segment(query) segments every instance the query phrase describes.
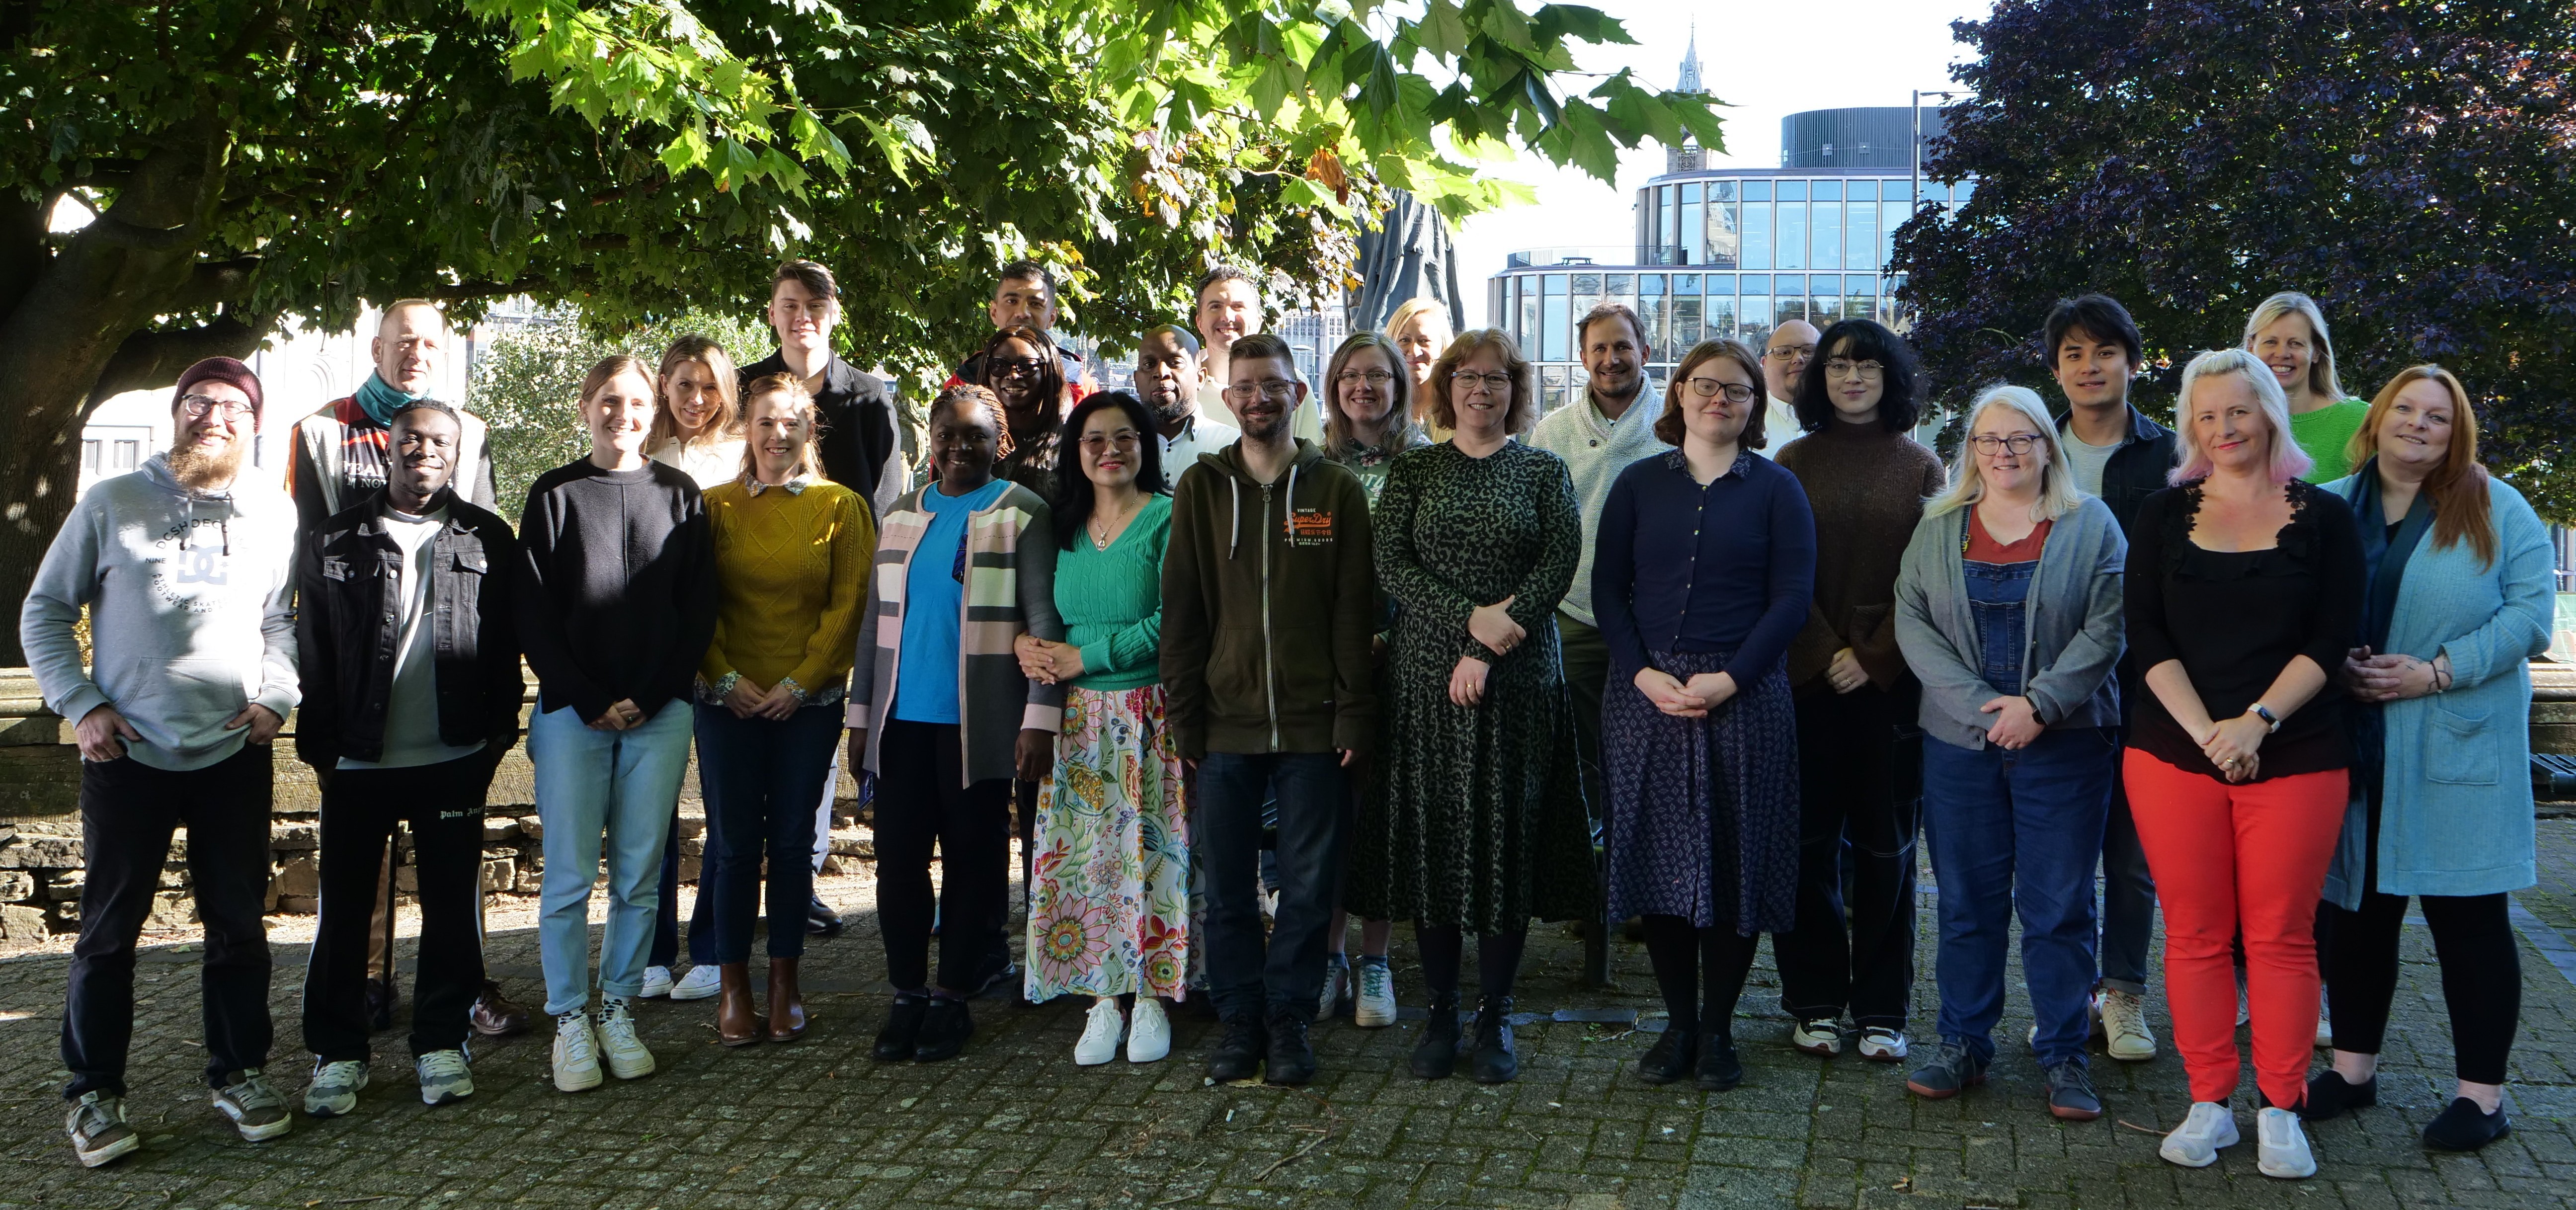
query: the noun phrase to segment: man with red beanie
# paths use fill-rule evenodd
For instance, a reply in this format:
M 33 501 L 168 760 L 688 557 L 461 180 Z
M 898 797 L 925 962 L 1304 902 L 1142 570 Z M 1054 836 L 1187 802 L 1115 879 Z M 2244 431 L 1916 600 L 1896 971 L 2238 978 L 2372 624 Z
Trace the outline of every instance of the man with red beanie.
M 177 826 L 186 826 L 191 890 L 205 933 L 202 981 L 204 1048 L 213 1103 L 254 1143 L 283 1135 L 291 1125 L 287 1103 L 261 1076 L 273 1038 L 268 1002 L 271 962 L 261 917 L 268 878 L 273 739 L 300 699 L 291 605 L 296 528 L 287 496 L 238 477 L 261 420 L 262 387 L 250 368 L 231 358 L 209 358 L 186 369 L 173 395 L 173 447 L 136 471 L 100 482 L 85 494 L 54 538 L 23 607 L 20 638 L 47 706 L 75 724 L 83 765 L 79 792 L 87 868 L 61 1038 L 71 1139 L 82 1164 L 105 1164 L 140 1147 L 121 1104 L 132 1028 L 135 952 Z M 88 607 L 93 658 L 86 669 L 74 629 Z

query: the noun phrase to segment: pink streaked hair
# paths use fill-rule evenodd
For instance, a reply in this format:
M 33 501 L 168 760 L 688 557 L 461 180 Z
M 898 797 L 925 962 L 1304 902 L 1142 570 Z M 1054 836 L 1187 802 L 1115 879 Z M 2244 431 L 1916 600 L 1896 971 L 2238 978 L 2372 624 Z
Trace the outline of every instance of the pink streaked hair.
M 2167 476 L 2170 483 L 2179 484 L 2208 477 L 2215 468 L 2211 456 L 2196 443 L 2191 418 L 2194 388 L 2202 378 L 2233 374 L 2247 381 L 2271 430 L 2270 477 L 2275 484 L 2286 484 L 2313 469 L 2313 459 L 2292 439 L 2286 396 L 2269 367 L 2243 348 L 2202 352 L 2186 365 L 2177 397 L 2176 416 L 2178 466 Z

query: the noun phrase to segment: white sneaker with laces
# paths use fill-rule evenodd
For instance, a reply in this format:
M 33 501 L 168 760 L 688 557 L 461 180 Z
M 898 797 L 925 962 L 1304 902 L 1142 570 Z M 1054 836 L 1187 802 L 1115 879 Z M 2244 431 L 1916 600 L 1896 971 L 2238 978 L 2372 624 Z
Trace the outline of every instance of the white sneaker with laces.
M 2184 1123 L 2166 1136 L 2158 1151 L 2162 1158 L 2177 1165 L 2196 1168 L 2206 1167 L 2215 1162 L 2219 1150 L 2236 1144 L 2240 1137 L 2231 1110 L 2225 1105 L 2209 1102 L 2194 1102 Z
M 1105 1064 L 1115 1057 L 1125 1024 L 1115 999 L 1105 998 L 1096 1001 L 1088 1013 L 1086 1026 L 1075 1047 L 1074 1060 L 1077 1065 L 1086 1066 Z
M 358 1092 L 369 1085 L 367 1063 L 349 1060 L 327 1062 L 317 1059 L 304 1098 L 304 1110 L 308 1116 L 319 1118 L 342 1116 L 354 1110 Z
M 1878 1027 L 1863 1030 L 1858 1043 L 1858 1052 L 1862 1058 L 1873 1061 L 1893 1063 L 1907 1059 L 1909 1047 L 1906 1036 L 1900 1031 Z
M 668 992 L 669 998 L 675 1001 L 691 1001 L 715 997 L 721 991 L 721 972 L 715 964 L 691 966 L 673 985 Z
M 1329 956 L 1319 996 L 1316 1018 L 1320 1021 L 1331 1017 L 1340 1000 L 1350 992 L 1351 972 L 1347 956 Z
M 638 997 L 647 999 L 668 997 L 672 991 L 675 983 L 669 967 L 656 965 L 646 967 Z
M 1168 1055 L 1171 1043 L 1170 1026 L 1161 1000 L 1149 995 L 1138 995 L 1131 1016 L 1127 1044 L 1127 1057 L 1131 1063 L 1147 1063 L 1159 1061 Z
M 435 1106 L 470 1097 L 474 1093 L 467 1057 L 462 1050 L 438 1050 L 419 1056 L 415 1065 L 422 1100 L 425 1105 Z
M 2154 1059 L 2157 1054 L 2157 1041 L 2149 1025 L 2143 995 L 2106 987 L 2099 995 L 2100 1017 L 2108 1055 L 2123 1062 L 2141 1062 Z
M 1383 1028 L 1394 1024 L 1398 1016 L 1398 1007 L 1392 984 L 1391 967 L 1387 957 L 1380 956 L 1362 956 L 1355 971 L 1358 986 L 1355 994 L 1354 1023 L 1361 1028 Z
M 582 1092 L 599 1086 L 604 1079 L 598 1058 L 598 1044 L 588 1013 L 576 1011 L 557 1016 L 557 1030 L 551 1054 L 553 1080 L 559 1090 L 568 1093 Z
M 609 1071 L 620 1079 L 631 1080 L 652 1075 L 656 1068 L 654 1056 L 637 1034 L 630 1003 L 626 998 L 603 996 L 597 1024 L 600 1045 Z
M 2315 1175 L 2317 1166 L 2297 1115 L 2293 1110 L 2267 1106 L 2257 1112 L 2258 1146 L 2258 1168 L 2264 1175 L 2284 1179 L 2302 1179 Z
M 1842 1051 L 1843 1040 L 1837 1020 L 1820 1018 L 1802 1021 L 1793 1027 L 1790 1039 L 1792 1046 L 1799 1051 L 1820 1057 L 1834 1057 Z

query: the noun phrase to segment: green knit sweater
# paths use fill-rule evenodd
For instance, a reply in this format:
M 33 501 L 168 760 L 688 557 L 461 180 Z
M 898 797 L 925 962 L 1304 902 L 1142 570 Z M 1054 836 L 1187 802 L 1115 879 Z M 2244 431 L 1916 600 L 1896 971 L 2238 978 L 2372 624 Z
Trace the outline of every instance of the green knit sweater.
M 1171 497 L 1154 494 L 1105 552 L 1094 545 L 1087 532 L 1076 536 L 1072 548 L 1059 554 L 1053 592 L 1070 643 L 1080 648 L 1085 673 L 1069 683 L 1070 687 L 1097 691 L 1119 691 L 1157 684 L 1162 604 L 1162 564 L 1170 529 Z

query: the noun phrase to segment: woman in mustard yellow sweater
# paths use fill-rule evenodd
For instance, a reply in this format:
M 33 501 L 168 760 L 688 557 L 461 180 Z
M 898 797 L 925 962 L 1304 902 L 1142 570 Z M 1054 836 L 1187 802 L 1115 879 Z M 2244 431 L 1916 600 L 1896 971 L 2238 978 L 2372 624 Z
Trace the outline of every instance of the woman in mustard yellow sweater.
M 714 883 L 719 1037 L 727 1046 L 797 1040 L 807 1026 L 796 983 L 811 885 L 814 809 L 830 770 L 876 537 L 869 511 L 857 494 L 822 477 L 814 444 L 816 421 L 812 398 L 792 376 L 778 375 L 754 381 L 745 392 L 746 452 L 742 475 L 704 494 L 714 536 L 720 596 L 715 637 L 701 664 L 695 727 L 704 799 L 711 818 L 709 864 Z M 764 854 L 768 864 L 767 1020 L 754 1011 L 748 964 Z

